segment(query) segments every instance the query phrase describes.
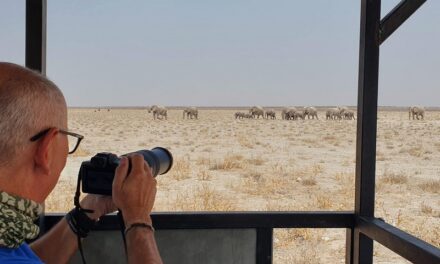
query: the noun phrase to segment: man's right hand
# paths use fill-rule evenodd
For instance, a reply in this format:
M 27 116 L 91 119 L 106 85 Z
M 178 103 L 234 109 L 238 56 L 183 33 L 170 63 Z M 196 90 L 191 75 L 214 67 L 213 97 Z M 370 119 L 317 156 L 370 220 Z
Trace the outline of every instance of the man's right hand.
M 156 192 L 156 180 L 152 175 L 150 168 L 141 154 L 132 154 L 127 157 L 122 157 L 120 163 L 115 172 L 115 177 L 113 182 L 112 191 L 113 202 L 122 212 L 125 224 L 127 227 L 133 223 L 145 223 L 152 225 L 150 214 L 154 204 Z M 128 174 L 129 162 L 131 160 L 131 170 Z

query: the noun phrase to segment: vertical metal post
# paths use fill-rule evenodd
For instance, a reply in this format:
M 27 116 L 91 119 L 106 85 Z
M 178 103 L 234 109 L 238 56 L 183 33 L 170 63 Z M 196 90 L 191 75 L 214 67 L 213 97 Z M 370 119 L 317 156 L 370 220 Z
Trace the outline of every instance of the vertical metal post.
M 26 67 L 34 70 L 38 71 L 44 75 L 46 74 L 46 30 L 47 0 L 26 0 L 26 34 L 25 59 Z
M 379 54 L 380 38 L 379 40 L 381 0 L 362 0 L 361 5 L 360 41 L 359 60 L 358 101 L 357 137 L 356 146 L 356 170 L 355 193 L 355 213 L 356 217 L 362 216 L 367 217 L 374 217 L 375 197 L 375 173 L 376 151 L 377 117 L 378 85 L 379 63 Z M 359 232 L 359 229 L 355 226 L 353 238 L 353 263 L 371 264 L 373 257 L 373 241 L 369 238 Z
M 47 0 L 26 0 L 26 18 L 25 61 L 26 67 L 37 71 L 46 76 L 46 32 L 47 10 Z M 40 229 L 40 236 L 45 233 L 44 213 L 38 220 L 38 222 Z
M 352 228 L 347 228 L 346 231 L 346 258 L 345 263 L 348 264 L 352 264 L 353 262 L 353 246 L 354 236 L 353 238 L 354 233 L 354 229 Z
M 256 263 L 259 264 L 272 264 L 273 260 L 273 229 L 271 228 L 257 228 L 257 243 L 256 250 L 257 248 L 256 257 Z

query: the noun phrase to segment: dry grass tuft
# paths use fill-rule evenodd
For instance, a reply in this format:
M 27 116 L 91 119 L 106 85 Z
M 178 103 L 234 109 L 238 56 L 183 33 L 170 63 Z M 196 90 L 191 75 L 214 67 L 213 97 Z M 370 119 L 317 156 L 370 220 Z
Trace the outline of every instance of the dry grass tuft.
M 209 158 L 202 157 L 198 157 L 197 162 L 196 160 L 196 165 L 210 165 L 211 161 Z
M 314 264 L 321 263 L 319 256 L 319 246 L 321 230 L 301 229 L 276 229 L 274 235 L 275 241 L 274 246 L 278 249 L 288 249 L 293 248 L 296 253 L 289 256 L 283 259 L 284 263 Z
M 212 170 L 225 170 L 242 169 L 246 167 L 246 163 L 244 162 L 243 157 L 242 155 L 233 155 L 229 154 L 221 161 L 216 161 L 210 165 L 209 169 Z
M 327 135 L 322 138 L 324 141 L 330 141 L 332 142 L 338 139 L 336 136 L 332 135 Z
M 415 157 L 421 157 L 424 153 L 422 146 L 418 146 L 416 147 L 412 147 L 407 150 L 408 154 Z
M 312 166 L 312 170 L 313 176 L 318 176 L 316 175 L 320 174 L 324 172 L 324 166 L 319 164 L 316 164 Z
M 205 184 L 200 187 L 194 189 L 188 192 L 178 194 L 173 205 L 176 211 L 182 210 L 180 211 L 233 211 L 237 210 L 237 207 L 233 200 L 228 196 L 218 191 L 217 191 Z
M 254 158 L 246 159 L 246 162 L 250 164 L 259 166 L 264 164 L 265 162 L 265 160 L 261 158 L 257 157 L 259 158 Z
M 350 173 L 339 172 L 335 174 L 334 178 L 339 182 L 343 183 L 344 184 L 351 185 L 355 182 L 354 181 L 355 176 L 354 175 Z
M 290 172 L 291 173 L 288 168 L 289 167 L 282 164 L 277 163 L 277 164 L 271 166 L 270 171 L 272 176 L 277 177 L 282 177 L 289 176 Z
M 244 177 L 247 178 L 251 179 L 253 182 L 257 182 L 258 183 L 262 181 L 263 177 L 262 173 L 261 173 L 258 171 L 257 171 L 254 170 L 250 171 L 244 174 Z
M 424 203 L 422 203 L 421 206 L 421 212 L 426 215 L 432 215 L 433 213 L 433 208 L 430 206 Z
M 318 195 L 316 198 L 316 204 L 319 209 L 328 209 L 332 208 L 333 205 L 331 199 L 329 197 L 321 195 Z
M 298 253 L 295 257 L 291 263 L 302 264 L 317 264 L 322 263 L 319 257 L 319 254 L 317 249 L 316 249 L 318 242 L 312 241 L 309 242 L 304 244 L 305 245 L 299 246 L 296 248 L 300 250 L 299 251 Z
M 302 185 L 307 186 L 313 186 L 317 184 L 317 182 L 314 178 L 310 177 L 306 177 L 308 178 L 303 179 L 301 182 Z
M 242 184 L 238 187 L 240 191 L 250 194 L 265 197 L 272 197 L 277 194 L 284 193 L 289 189 L 289 184 L 284 177 L 280 177 L 263 174 L 256 171 L 252 171 L 247 173 L 243 175 Z
M 197 175 L 197 177 L 199 180 L 206 181 L 210 180 L 212 177 L 211 173 L 209 171 L 205 170 L 200 170 Z
M 281 229 L 277 230 L 276 235 L 278 241 L 277 245 L 281 247 L 286 247 L 290 245 L 295 240 L 299 240 L 301 241 L 308 240 L 312 239 L 312 230 L 310 229 L 306 229 L 294 228 L 292 229 Z
M 247 137 L 242 135 L 238 135 L 240 136 L 237 136 L 237 141 L 239 142 L 240 146 L 251 149 L 254 148 L 254 143 Z
M 429 150 L 425 150 L 423 146 L 422 145 L 418 145 L 413 147 L 407 148 L 401 148 L 399 152 L 401 154 L 407 153 L 411 156 L 420 158 L 420 157 L 426 156 L 423 158 L 430 160 L 430 157 L 425 155 L 431 155 L 433 152 Z
M 408 182 L 408 176 L 400 174 L 395 174 L 397 173 L 390 172 L 386 169 L 383 174 L 380 180 L 381 180 L 382 183 L 393 184 L 404 184 Z
M 190 167 L 190 163 L 188 159 L 177 159 L 173 165 L 173 166 L 170 172 L 172 177 L 176 180 L 178 181 L 190 178 L 191 171 Z
M 417 186 L 425 192 L 438 193 L 440 193 L 440 180 L 430 180 L 432 181 L 427 181 L 417 185 Z
M 402 210 L 399 210 L 396 217 L 396 225 L 399 226 L 401 225 L 403 221 Z
M 289 189 L 289 185 L 287 183 L 285 179 L 278 177 L 266 177 L 264 181 L 264 185 L 262 189 L 260 186 L 261 192 L 261 194 L 266 197 L 269 197 L 274 194 L 279 193 L 285 193 Z

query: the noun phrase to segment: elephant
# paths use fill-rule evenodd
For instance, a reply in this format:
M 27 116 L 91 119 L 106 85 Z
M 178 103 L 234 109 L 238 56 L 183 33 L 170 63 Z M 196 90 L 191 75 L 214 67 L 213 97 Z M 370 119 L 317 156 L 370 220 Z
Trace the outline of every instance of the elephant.
M 236 120 L 237 119 L 243 119 L 245 117 L 245 113 L 241 112 L 237 112 L 234 114 Z
M 272 119 L 276 119 L 276 113 L 273 109 L 269 109 L 271 110 L 266 111 L 266 119 L 269 119 L 269 117 Z
M 416 106 L 413 106 L 409 107 L 409 119 L 411 119 L 411 115 L 413 120 L 416 118 L 417 120 L 421 120 L 418 118 L 420 117 L 423 121 L 425 113 L 425 109 L 424 107 Z
M 288 120 L 297 120 L 298 118 L 305 119 L 305 113 L 302 109 L 301 111 L 295 108 L 293 109 L 292 109 L 285 114 L 285 119 Z
M 185 119 L 185 115 L 187 119 L 194 119 L 192 118 L 198 119 L 198 109 L 194 107 L 188 107 L 183 110 L 183 119 Z
M 344 106 L 340 107 L 337 107 L 337 110 L 338 108 L 341 116 L 341 117 L 344 116 L 344 113 L 350 111 L 348 107 Z
M 258 106 L 254 106 L 249 109 L 249 115 L 250 113 L 253 117 L 253 118 L 257 117 L 258 119 L 260 116 L 261 115 L 263 119 L 264 117 L 264 111 L 262 107 Z
M 281 111 L 281 117 L 283 120 L 286 119 L 286 113 L 289 111 L 288 108 L 283 108 Z
M 327 110 L 326 113 L 326 120 L 332 119 L 332 112 L 329 110 Z
M 300 118 L 300 119 L 304 120 L 306 115 L 306 113 L 303 109 L 303 111 L 296 111 L 294 114 L 294 120 L 296 120 Z
M 309 120 L 311 116 L 313 120 L 316 116 L 316 119 L 319 119 L 317 113 L 317 109 L 314 107 L 306 107 L 304 111 L 305 115 L 307 115 L 307 117 Z
M 288 111 L 284 114 L 284 119 L 287 120 L 294 120 L 295 118 L 295 114 L 297 110 L 294 110 L 292 109 Z
M 355 113 L 353 111 L 349 110 L 347 111 L 345 111 L 344 114 L 344 119 L 353 120 L 351 119 L 355 120 Z
M 255 116 L 249 113 L 245 113 L 244 116 L 244 118 L 251 119 L 255 118 L 253 117 Z
M 281 114 L 283 120 L 288 119 L 286 120 L 290 119 L 290 116 L 288 116 L 288 113 L 293 113 L 298 110 L 294 107 L 288 107 L 290 108 L 285 107 L 287 108 L 283 108 Z
M 154 105 L 148 108 L 148 113 L 154 112 L 153 113 L 153 119 L 162 119 L 164 117 L 166 120 L 167 118 L 167 109 L 165 107 L 156 105 Z
M 338 120 L 342 119 L 342 115 L 343 111 L 338 107 L 336 108 L 331 108 L 326 111 L 326 119 L 329 120 L 329 119 L 334 120 Z

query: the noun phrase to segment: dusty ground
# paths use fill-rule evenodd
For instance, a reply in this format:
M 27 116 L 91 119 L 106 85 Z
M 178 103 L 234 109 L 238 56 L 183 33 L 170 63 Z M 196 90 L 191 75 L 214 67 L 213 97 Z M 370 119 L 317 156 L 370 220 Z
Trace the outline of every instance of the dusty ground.
M 289 121 L 279 120 L 234 120 L 234 110 L 200 110 L 198 120 L 182 120 L 181 111 L 171 109 L 168 120 L 155 120 L 144 110 L 119 110 L 69 109 L 69 129 L 85 136 L 80 148 L 69 160 L 58 185 L 46 204 L 49 212 L 68 211 L 73 205 L 72 201 L 78 169 L 82 161 L 101 151 L 107 151 L 121 154 L 137 150 L 161 146 L 171 149 L 175 159 L 175 165 L 168 174 L 158 177 L 158 193 L 154 211 L 306 210 L 354 210 L 354 186 L 356 121 L 325 121 L 323 112 L 319 113 L 321 120 Z M 440 112 L 428 112 L 424 121 L 409 121 L 407 112 L 380 112 L 378 122 L 376 216 L 440 247 L 440 151 Z M 292 229 L 275 231 L 274 245 L 275 263 L 344 263 L 345 230 L 326 230 Z M 375 263 L 407 263 L 393 253 L 381 247 L 375 250 Z

